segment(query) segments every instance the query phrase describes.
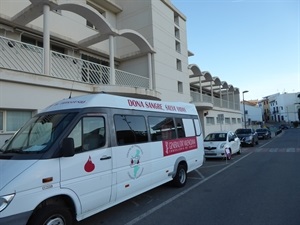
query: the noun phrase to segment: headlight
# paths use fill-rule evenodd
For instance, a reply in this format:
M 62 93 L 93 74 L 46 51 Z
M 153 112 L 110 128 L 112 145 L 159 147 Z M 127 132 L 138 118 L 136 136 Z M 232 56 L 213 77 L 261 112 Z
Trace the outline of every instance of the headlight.
M 9 204 L 12 200 L 14 198 L 15 194 L 9 194 L 11 195 L 1 196 L 0 199 L 0 212 L 4 210 Z
M 224 148 L 224 147 L 226 143 L 222 143 L 220 146 L 221 149 Z

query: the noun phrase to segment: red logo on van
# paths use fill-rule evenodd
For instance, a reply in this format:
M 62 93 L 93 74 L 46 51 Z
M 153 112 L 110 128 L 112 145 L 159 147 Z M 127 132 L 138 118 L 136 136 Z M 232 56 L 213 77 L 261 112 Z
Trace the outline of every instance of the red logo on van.
M 165 156 L 171 155 L 195 149 L 199 146 L 197 146 L 197 141 L 196 137 L 187 137 L 189 138 L 184 138 L 169 140 L 164 140 L 163 142 L 163 146 L 164 156 Z
M 90 155 L 88 159 L 88 160 L 85 165 L 84 168 L 85 171 L 87 172 L 91 172 L 95 169 L 95 165 L 92 161 Z

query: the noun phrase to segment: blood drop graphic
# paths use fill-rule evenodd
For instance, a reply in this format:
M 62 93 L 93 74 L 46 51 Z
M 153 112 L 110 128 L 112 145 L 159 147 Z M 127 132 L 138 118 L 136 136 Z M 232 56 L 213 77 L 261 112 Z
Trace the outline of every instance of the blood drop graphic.
M 84 167 L 85 171 L 88 172 L 92 172 L 95 168 L 95 166 L 91 159 L 90 155 L 89 158 Z

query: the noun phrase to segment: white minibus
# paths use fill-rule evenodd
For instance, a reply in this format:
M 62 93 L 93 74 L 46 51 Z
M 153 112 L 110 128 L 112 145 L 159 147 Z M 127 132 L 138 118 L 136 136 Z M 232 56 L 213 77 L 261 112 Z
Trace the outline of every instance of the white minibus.
M 68 98 L 51 105 L 33 117 L 11 138 L 0 148 L 0 224 L 19 225 L 51 225 L 55 224 L 66 225 L 72 224 L 75 220 L 79 221 L 117 204 L 169 181 L 180 188 L 185 185 L 188 173 L 200 167 L 203 163 L 204 156 L 203 143 L 200 121 L 195 106 L 191 104 L 176 102 L 165 102 L 116 96 L 103 93 Z

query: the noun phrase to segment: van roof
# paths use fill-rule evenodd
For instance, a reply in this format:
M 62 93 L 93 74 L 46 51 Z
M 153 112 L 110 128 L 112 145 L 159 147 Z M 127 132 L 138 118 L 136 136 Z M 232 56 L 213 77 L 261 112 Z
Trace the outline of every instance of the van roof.
M 164 112 L 173 113 L 190 114 L 197 115 L 197 111 L 194 105 L 189 103 L 179 102 L 170 102 L 158 101 L 143 99 L 124 97 L 102 93 L 96 94 L 91 94 L 79 96 L 61 100 L 45 108 L 42 112 L 48 112 L 69 109 L 76 109 L 94 107 L 120 108 L 125 109 L 143 110 L 147 111 Z

